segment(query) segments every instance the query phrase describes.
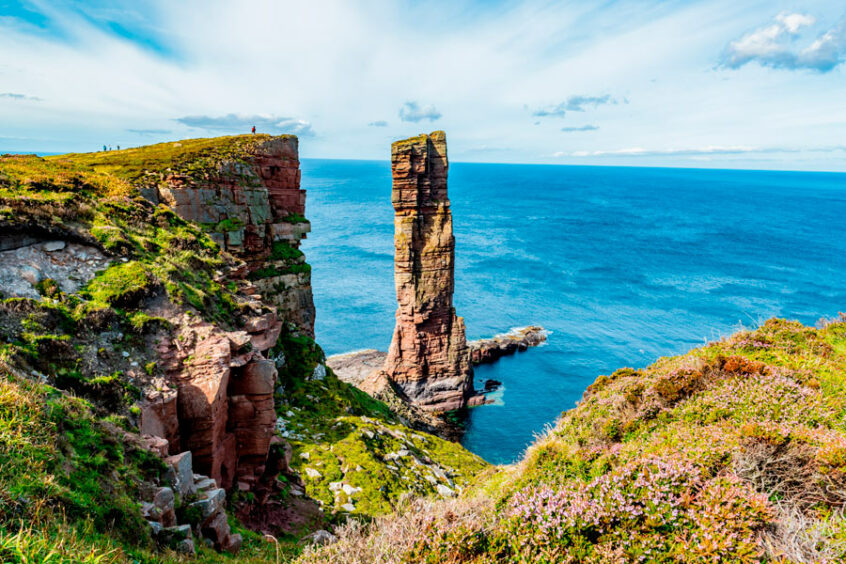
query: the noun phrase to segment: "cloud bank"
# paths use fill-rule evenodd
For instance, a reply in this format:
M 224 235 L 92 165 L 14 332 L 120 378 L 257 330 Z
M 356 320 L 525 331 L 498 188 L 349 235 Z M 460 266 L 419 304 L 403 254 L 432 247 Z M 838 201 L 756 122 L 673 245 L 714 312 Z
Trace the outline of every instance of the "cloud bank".
M 599 130 L 599 127 L 595 125 L 583 125 L 585 126 L 573 127 L 562 127 L 561 130 L 563 132 L 581 132 L 594 131 Z
M 38 97 L 17 93 L 6 92 L 4 93 L 0 93 L 0 99 L 9 99 L 17 101 L 42 101 L 42 99 Z
M 816 19 L 810 15 L 798 13 L 782 13 L 777 16 L 774 23 L 757 29 L 730 43 L 726 48 L 720 60 L 721 67 L 737 69 L 754 61 L 765 67 L 794 70 L 801 69 L 813 70 L 822 73 L 830 72 L 846 60 L 846 17 L 819 35 L 809 44 L 802 49 L 795 44 L 802 38 L 802 31 L 816 24 Z

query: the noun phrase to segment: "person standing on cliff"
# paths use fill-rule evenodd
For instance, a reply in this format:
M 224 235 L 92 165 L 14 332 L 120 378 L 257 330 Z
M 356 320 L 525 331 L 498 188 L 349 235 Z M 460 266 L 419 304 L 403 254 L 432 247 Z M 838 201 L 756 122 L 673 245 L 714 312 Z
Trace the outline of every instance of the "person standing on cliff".
M 254 126 L 252 126 L 252 131 L 251 129 L 252 134 L 255 134 L 256 132 L 256 127 Z

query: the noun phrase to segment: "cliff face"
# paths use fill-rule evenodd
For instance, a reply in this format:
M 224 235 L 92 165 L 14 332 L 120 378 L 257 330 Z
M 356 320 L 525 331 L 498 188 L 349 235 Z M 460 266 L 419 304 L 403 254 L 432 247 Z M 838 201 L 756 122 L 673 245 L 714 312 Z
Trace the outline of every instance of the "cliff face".
M 252 489 L 264 473 L 276 419 L 273 396 L 277 378 L 277 365 L 284 364 L 284 357 L 274 358 L 269 351 L 276 343 L 285 321 L 312 337 L 314 314 L 309 269 L 297 248 L 310 227 L 305 218 L 305 191 L 300 189 L 300 176 L 296 137 L 281 136 L 251 144 L 237 157 L 225 157 L 200 178 L 186 172 L 160 172 L 157 185 L 141 191 L 146 198 L 169 205 L 181 218 L 202 225 L 214 241 L 244 263 L 226 272 L 225 279 L 239 285 L 241 292 L 250 298 L 254 314 L 247 317 L 242 331 L 228 332 L 213 324 L 180 318 L 178 331 L 160 341 L 157 350 L 173 392 L 152 392 L 142 405 L 141 432 L 169 439 L 171 454 L 185 449 L 193 452 L 195 468 L 217 480 L 225 489 L 237 484 L 241 490 Z
M 393 143 L 391 156 L 393 181 L 392 200 L 395 212 L 395 280 L 398 304 L 395 330 L 384 369 L 387 376 L 415 405 L 430 410 L 445 411 L 464 407 L 473 394 L 472 371 L 468 358 L 463 318 L 457 317 L 453 306 L 455 242 L 452 230 L 452 219 L 447 191 L 448 161 L 445 135 L 442 131 Z
M 166 204 L 184 219 L 203 225 L 213 240 L 234 256 L 245 261 L 245 271 L 230 273 L 236 278 L 243 274 L 250 280 L 263 301 L 276 306 L 281 317 L 313 336 L 315 315 L 309 269 L 298 249 L 301 241 L 310 230 L 310 223 L 304 218 L 306 194 L 300 187 L 300 176 L 297 137 L 280 135 L 245 147 L 244 153 L 232 158 L 224 158 L 200 178 L 187 171 L 169 170 L 152 175 L 157 181 L 154 186 L 142 189 L 142 194 L 153 202 Z

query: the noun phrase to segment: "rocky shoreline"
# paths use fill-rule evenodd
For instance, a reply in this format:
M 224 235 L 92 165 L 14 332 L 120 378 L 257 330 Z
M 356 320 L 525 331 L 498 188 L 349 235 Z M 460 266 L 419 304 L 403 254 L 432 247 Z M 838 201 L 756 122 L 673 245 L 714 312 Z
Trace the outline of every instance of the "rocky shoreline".
M 382 370 L 389 353 L 373 349 L 365 349 L 326 357 L 326 366 L 332 369 L 338 378 L 342 381 L 355 386 L 370 395 L 388 403 L 389 396 L 402 401 L 401 391 L 393 388 Z M 528 325 L 490 338 L 467 342 L 468 361 L 474 365 L 492 363 L 502 357 L 525 351 L 529 348 L 538 346 L 546 342 L 548 333 L 543 327 L 536 325 Z M 436 423 L 436 418 L 428 414 L 421 419 L 421 410 L 408 410 L 405 415 L 412 426 L 423 424 L 431 430 L 433 426 L 440 435 L 444 436 L 443 425 Z M 501 382 L 487 380 L 483 389 L 476 390 L 467 406 L 472 407 L 489 403 L 484 394 L 497 390 Z

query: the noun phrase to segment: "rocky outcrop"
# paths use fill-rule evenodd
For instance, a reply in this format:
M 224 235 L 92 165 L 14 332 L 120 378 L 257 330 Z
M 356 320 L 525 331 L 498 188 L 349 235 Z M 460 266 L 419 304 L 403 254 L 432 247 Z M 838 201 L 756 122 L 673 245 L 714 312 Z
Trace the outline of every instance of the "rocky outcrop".
M 170 171 L 156 173 L 159 180 L 141 191 L 149 199 L 167 204 L 182 218 L 202 224 L 220 246 L 244 262 L 222 275 L 221 282 L 236 280 L 254 314 L 246 319 L 242 331 L 227 332 L 216 325 L 185 315 L 173 320 L 176 330 L 159 342 L 157 351 L 166 380 L 141 403 L 141 433 L 166 439 L 171 454 L 185 450 L 192 452 L 197 470 L 213 478 L 224 488 L 253 489 L 266 470 L 275 421 L 274 405 L 277 371 L 284 358 L 270 358 L 270 349 L 275 346 L 284 323 L 289 322 L 307 334 L 313 335 L 314 314 L 309 269 L 297 247 L 310 228 L 304 217 L 305 192 L 301 188 L 296 138 L 290 135 L 259 140 L 236 158 L 224 158 L 204 177 Z
M 384 369 L 387 376 L 413 404 L 427 410 L 442 411 L 453 410 L 466 406 L 473 396 L 472 369 L 468 360 L 463 319 L 457 316 L 453 304 L 455 242 L 452 230 L 452 219 L 447 191 L 448 160 L 445 134 L 439 131 L 394 143 L 391 154 L 393 183 L 392 201 L 395 212 L 395 280 L 398 305 L 395 330 Z
M 310 230 L 310 223 L 304 218 L 306 193 L 300 187 L 300 176 L 297 137 L 285 135 L 267 139 L 248 146 L 238 158 L 224 159 L 209 173 L 200 179 L 193 175 L 170 170 L 151 174 L 159 175 L 154 187 L 141 189 L 142 194 L 150 200 L 168 205 L 182 218 L 201 224 L 221 247 L 245 262 L 246 266 L 239 274 L 251 280 L 264 301 L 275 306 L 280 317 L 295 324 L 313 337 L 315 311 L 312 296 L 310 270 L 297 250 L 301 241 Z
M 167 381 L 157 390 L 149 393 L 141 405 L 140 429 L 143 434 L 165 438 L 168 442 L 168 452 L 192 451 L 195 469 L 210 476 L 225 488 L 235 486 L 248 491 L 260 478 L 265 471 L 275 423 L 273 392 L 276 386 L 277 365 L 284 362 L 283 358 L 269 358 L 269 350 L 276 342 L 283 323 L 271 312 L 249 319 L 243 331 L 225 333 L 218 326 L 187 317 L 173 337 L 159 342 L 158 352 Z
M 59 290 L 69 293 L 75 293 L 99 271 L 109 266 L 110 259 L 98 247 L 60 239 L 47 239 L 25 234 L 1 234 L 0 239 L 0 293 L 7 297 L 16 297 L 39 298 L 38 285 L 52 279 Z
M 403 416 L 407 423 L 416 428 L 451 438 L 456 435 L 455 429 L 441 423 L 429 413 L 423 413 L 414 405 L 403 404 L 393 389 L 398 385 L 388 379 L 383 367 L 389 357 L 389 353 L 372 349 L 367 349 L 327 357 L 326 364 L 340 380 L 353 385 L 372 396 L 386 403 Z M 466 352 L 468 362 L 474 365 L 494 362 L 502 357 L 540 345 L 547 340 L 547 330 L 535 325 L 516 329 L 490 338 L 467 342 Z M 495 380 L 486 380 L 483 389 L 474 391 L 468 404 L 474 406 L 488 403 L 483 394 L 495 391 L 502 383 Z
M 497 335 L 491 338 L 467 342 L 471 362 L 475 365 L 494 362 L 503 356 L 511 355 L 519 351 L 524 351 L 530 347 L 538 346 L 547 340 L 547 332 L 541 326 L 529 326 L 521 328 L 514 329 L 504 334 Z

